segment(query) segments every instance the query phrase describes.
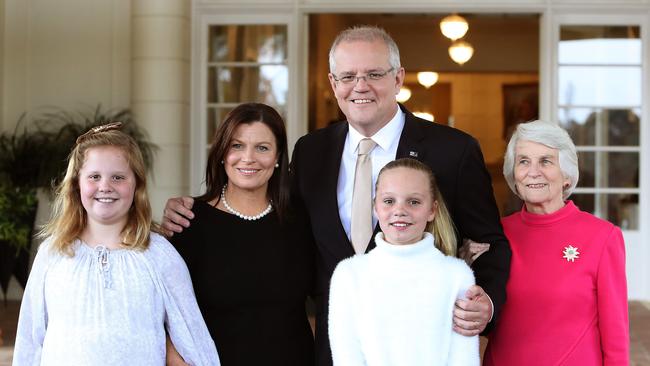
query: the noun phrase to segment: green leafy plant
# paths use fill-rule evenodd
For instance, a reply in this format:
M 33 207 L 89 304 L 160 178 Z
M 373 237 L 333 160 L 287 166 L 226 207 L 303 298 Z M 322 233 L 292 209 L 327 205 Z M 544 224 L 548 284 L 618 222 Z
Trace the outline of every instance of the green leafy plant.
M 36 191 L 44 165 L 43 146 L 46 141 L 45 136 L 21 127 L 24 120 L 24 114 L 19 121 L 13 133 L 0 135 L 0 242 L 13 247 L 17 255 L 21 249 L 28 249 L 33 221 L 33 213 L 36 207 Z M 31 216 L 32 222 L 26 222 Z
M 6 293 L 10 277 L 14 274 L 23 287 L 26 282 L 32 231 L 37 204 L 36 199 L 36 190 L 43 165 L 43 147 L 46 141 L 42 135 L 21 127 L 25 117 L 23 115 L 13 132 L 0 134 L 0 284 L 3 294 Z
M 30 237 L 32 230 L 32 223 L 37 203 L 36 195 L 36 191 L 30 188 L 10 187 L 6 185 L 0 185 L 0 211 L 4 218 L 0 220 L 0 240 L 5 242 L 14 247 L 17 256 L 21 249 L 27 249 L 30 245 Z
M 29 129 L 23 126 L 25 119 L 25 114 L 20 118 L 13 132 L 0 134 L 0 183 L 12 187 L 35 188 L 40 186 L 45 165 L 44 159 L 47 153 L 49 142 L 48 136 Z

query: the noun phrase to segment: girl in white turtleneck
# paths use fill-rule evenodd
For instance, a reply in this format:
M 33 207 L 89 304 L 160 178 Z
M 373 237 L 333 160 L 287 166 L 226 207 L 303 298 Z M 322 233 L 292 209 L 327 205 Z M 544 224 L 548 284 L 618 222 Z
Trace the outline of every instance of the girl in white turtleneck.
M 354 366 L 359 365 L 377 366 L 388 365 L 479 365 L 478 336 L 467 337 L 452 331 L 452 318 L 455 300 L 463 297 L 468 288 L 474 284 L 474 274 L 464 261 L 454 257 L 456 242 L 453 225 L 430 168 L 415 159 L 397 159 L 384 167 L 377 178 L 374 208 L 382 231 L 375 236 L 376 248 L 365 255 L 358 255 L 343 261 L 338 265 L 331 279 L 329 311 L 329 334 L 334 365 Z

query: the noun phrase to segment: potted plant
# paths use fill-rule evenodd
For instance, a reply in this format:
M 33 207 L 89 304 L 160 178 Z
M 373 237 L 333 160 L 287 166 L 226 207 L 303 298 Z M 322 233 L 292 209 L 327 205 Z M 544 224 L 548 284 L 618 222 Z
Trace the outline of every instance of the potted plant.
M 91 128 L 108 122 L 119 121 L 123 123 L 122 131 L 133 137 L 139 145 L 148 169 L 152 166 L 154 153 L 157 147 L 149 141 L 144 130 L 137 125 L 129 108 L 103 111 L 101 105 L 84 111 L 74 112 L 58 109 L 45 110 L 29 118 L 23 115 L 12 133 L 1 133 L 0 138 L 0 286 L 5 297 L 10 277 L 15 275 L 19 283 L 24 287 L 27 279 L 32 236 L 37 204 L 36 193 L 39 188 L 51 193 L 65 173 L 68 155 L 76 143 L 76 138 Z

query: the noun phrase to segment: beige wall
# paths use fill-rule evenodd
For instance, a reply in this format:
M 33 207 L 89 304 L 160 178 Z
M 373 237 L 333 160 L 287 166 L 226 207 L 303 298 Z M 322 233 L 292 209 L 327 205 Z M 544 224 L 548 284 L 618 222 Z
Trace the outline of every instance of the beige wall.
M 463 130 L 476 138 L 480 141 L 486 163 L 491 164 L 500 163 L 506 144 L 503 137 L 504 121 L 502 89 L 504 85 L 537 83 L 538 79 L 537 73 L 491 73 L 487 74 L 475 73 L 446 73 L 441 75 L 440 82 L 449 82 L 451 86 L 451 113 L 454 119 L 454 127 Z
M 130 102 L 130 0 L 68 0 L 46 1 L 24 0 L 4 2 L 2 50 L 2 119 L 4 129 L 12 129 L 21 113 L 49 106 L 78 109 L 100 103 L 106 107 L 128 107 Z

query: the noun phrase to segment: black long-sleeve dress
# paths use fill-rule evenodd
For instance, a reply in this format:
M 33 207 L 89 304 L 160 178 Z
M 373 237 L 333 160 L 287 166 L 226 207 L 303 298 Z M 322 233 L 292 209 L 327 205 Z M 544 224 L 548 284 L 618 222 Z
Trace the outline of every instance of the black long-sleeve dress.
M 203 201 L 196 200 L 193 209 L 195 216 L 190 227 L 172 237 L 172 242 L 187 263 L 200 309 L 219 353 L 222 365 L 226 366 L 239 365 L 310 365 L 314 363 L 313 338 L 305 310 L 305 302 L 313 282 L 313 242 L 308 225 L 301 223 L 298 217 L 281 225 L 274 210 L 259 220 L 247 221 L 218 209 Z

